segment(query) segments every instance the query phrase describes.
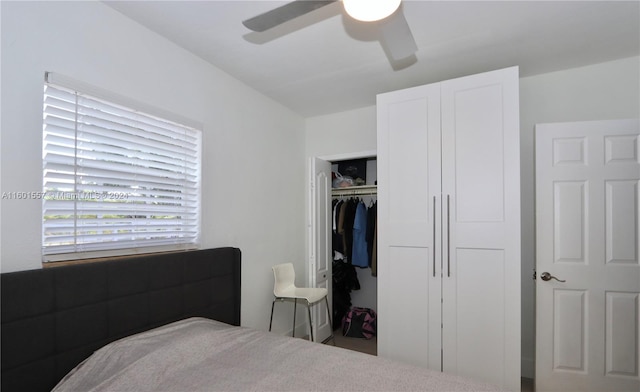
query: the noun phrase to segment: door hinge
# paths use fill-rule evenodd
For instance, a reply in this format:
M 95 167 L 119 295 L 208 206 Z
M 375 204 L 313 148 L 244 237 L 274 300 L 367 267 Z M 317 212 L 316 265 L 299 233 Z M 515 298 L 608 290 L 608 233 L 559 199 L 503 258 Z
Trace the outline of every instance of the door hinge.
M 537 272 L 535 268 L 533 270 L 533 274 L 532 278 L 533 280 L 537 280 Z

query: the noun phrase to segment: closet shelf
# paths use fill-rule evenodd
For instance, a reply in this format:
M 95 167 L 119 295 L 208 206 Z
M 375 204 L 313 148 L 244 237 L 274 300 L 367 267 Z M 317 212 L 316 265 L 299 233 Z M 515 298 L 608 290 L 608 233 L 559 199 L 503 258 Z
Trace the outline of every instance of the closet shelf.
M 340 188 L 332 188 L 332 193 L 331 191 L 332 196 L 341 196 L 364 195 L 373 195 L 377 194 L 377 185 L 366 185 L 362 186 L 356 186 Z

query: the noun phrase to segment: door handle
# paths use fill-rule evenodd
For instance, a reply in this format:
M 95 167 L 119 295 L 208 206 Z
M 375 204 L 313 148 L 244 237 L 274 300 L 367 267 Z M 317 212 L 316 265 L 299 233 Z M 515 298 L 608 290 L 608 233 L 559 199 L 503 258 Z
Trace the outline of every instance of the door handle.
M 543 272 L 540 276 L 543 281 L 549 281 L 552 279 L 554 279 L 558 281 L 559 282 L 566 282 L 566 280 L 562 280 L 557 278 L 554 276 L 553 276 L 548 272 Z
M 447 276 L 449 277 L 451 276 L 450 261 L 451 246 L 450 245 L 450 195 L 447 195 Z
M 433 223 L 433 242 L 432 246 L 433 266 L 433 277 L 437 276 L 436 275 L 436 248 L 435 250 L 436 242 L 436 196 L 433 196 L 433 217 L 432 215 Z

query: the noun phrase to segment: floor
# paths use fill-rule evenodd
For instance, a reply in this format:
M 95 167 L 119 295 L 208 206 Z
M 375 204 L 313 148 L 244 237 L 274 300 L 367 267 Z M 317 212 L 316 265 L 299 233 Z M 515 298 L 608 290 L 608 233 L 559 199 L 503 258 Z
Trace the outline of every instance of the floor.
M 342 336 L 338 330 L 334 336 L 336 346 L 343 348 L 361 352 L 373 355 L 377 355 L 377 342 L 376 338 L 370 339 L 370 340 L 346 337 Z M 533 379 L 525 378 L 521 378 L 521 392 L 533 392 L 534 388 Z M 325 344 L 333 344 L 333 342 L 329 341 Z
M 341 332 L 337 330 L 334 336 L 336 346 L 343 348 L 361 352 L 372 355 L 377 355 L 377 340 L 375 337 L 369 340 L 342 336 Z M 333 344 L 330 340 L 327 344 Z

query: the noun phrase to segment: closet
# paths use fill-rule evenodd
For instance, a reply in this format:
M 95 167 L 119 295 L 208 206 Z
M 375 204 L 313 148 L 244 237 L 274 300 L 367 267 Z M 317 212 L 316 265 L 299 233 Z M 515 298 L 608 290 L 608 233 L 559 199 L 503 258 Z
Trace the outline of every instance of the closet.
M 332 161 L 331 172 L 354 182 L 345 182 L 342 188 L 340 178 L 333 179 L 333 186 L 331 191 L 332 203 L 332 257 L 334 261 L 332 270 L 333 280 L 332 292 L 333 296 L 333 314 L 340 316 L 335 318 L 334 324 L 339 324 L 339 319 L 344 311 L 353 306 L 367 308 L 377 311 L 377 282 L 375 261 L 377 257 L 374 247 L 377 201 L 377 161 L 375 157 L 348 160 Z M 350 218 L 352 222 L 344 226 L 352 231 L 355 210 L 356 206 L 360 208 L 359 225 L 365 227 L 358 227 L 360 243 L 354 246 L 353 238 L 347 243 L 343 241 L 346 237 L 339 227 L 339 213 L 343 207 L 352 212 Z M 347 256 L 343 250 L 349 247 L 353 250 L 360 249 L 357 253 L 349 252 Z M 353 166 L 360 169 L 361 175 L 354 173 Z M 340 265 L 339 261 L 354 265 Z M 366 213 L 366 219 L 362 217 L 361 213 Z
M 333 198 L 341 198 L 346 199 L 352 197 L 362 198 L 367 206 L 376 198 L 377 190 L 375 184 L 377 176 L 376 167 L 375 150 L 358 154 L 351 154 L 347 157 L 323 159 L 316 157 L 311 158 L 309 162 L 310 173 L 308 211 L 308 284 L 312 287 L 324 287 L 329 290 L 330 302 L 333 303 L 332 266 L 334 257 L 332 248 L 333 224 Z M 333 189 L 332 184 L 332 173 L 338 170 L 337 165 L 340 160 L 366 158 L 367 164 L 367 174 L 366 184 L 347 188 Z M 356 268 L 361 289 L 351 292 L 350 302 L 352 306 L 366 307 L 377 310 L 377 278 L 371 275 L 371 268 Z M 330 336 L 332 327 L 327 317 L 326 307 L 322 306 L 315 306 L 311 313 L 317 325 L 314 331 L 316 341 L 324 341 Z
M 481 380 L 512 390 L 520 390 L 520 185 L 518 68 L 505 69 L 378 95 L 377 99 L 378 199 L 378 355 Z

